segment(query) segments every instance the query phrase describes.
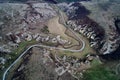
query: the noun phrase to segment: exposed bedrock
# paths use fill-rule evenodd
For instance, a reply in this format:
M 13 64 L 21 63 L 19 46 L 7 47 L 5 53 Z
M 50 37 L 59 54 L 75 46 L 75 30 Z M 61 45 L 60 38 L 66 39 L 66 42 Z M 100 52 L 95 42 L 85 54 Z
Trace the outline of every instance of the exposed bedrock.
M 99 21 L 97 21 L 93 18 L 87 16 L 94 13 L 90 12 L 92 11 L 87 9 L 82 5 L 84 4 L 78 3 L 72 3 L 68 4 L 62 3 L 57 5 L 66 13 L 68 17 L 68 21 L 67 24 L 71 26 L 72 29 L 81 34 L 82 34 L 87 37 L 90 41 L 90 43 L 91 47 L 95 48 L 100 54 L 109 54 L 113 52 L 119 47 L 120 41 L 119 32 L 118 32 L 116 27 L 115 26 L 114 22 L 114 18 L 113 17 L 109 17 L 109 14 L 108 16 L 106 11 L 100 13 L 104 13 L 104 15 L 102 14 L 101 20 L 104 19 L 101 24 L 100 22 L 99 24 Z M 100 25 L 103 23 L 106 23 L 107 26 Z M 120 21 L 116 20 L 115 22 L 117 23 Z M 63 7 L 64 5 L 64 9 Z

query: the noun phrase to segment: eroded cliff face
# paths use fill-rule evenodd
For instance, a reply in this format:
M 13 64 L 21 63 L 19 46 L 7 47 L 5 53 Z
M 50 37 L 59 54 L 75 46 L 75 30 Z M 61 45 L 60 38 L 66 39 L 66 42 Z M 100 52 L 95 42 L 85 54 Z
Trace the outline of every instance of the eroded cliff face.
M 105 41 L 102 48 L 101 47 L 100 53 L 105 54 L 109 54 L 114 51 L 119 47 L 120 43 L 120 37 L 118 32 L 119 32 L 116 28 L 115 24 L 114 22 L 116 18 L 119 18 L 120 14 L 119 16 L 120 11 L 119 6 L 120 8 L 120 4 L 115 2 L 107 1 L 103 3 L 98 2 L 100 3 L 90 3 L 91 2 L 87 3 L 83 3 L 83 5 L 85 5 L 87 9 L 89 9 L 91 11 L 91 15 L 90 13 L 89 17 L 94 20 L 101 25 L 101 26 L 105 31 L 105 38 L 103 40 Z M 94 6 L 92 5 L 94 4 Z
M 95 0 L 97 1 L 92 1 L 76 3 L 69 3 L 71 4 L 63 3 L 57 5 L 69 16 L 69 20 L 71 21 L 72 27 L 74 29 L 81 33 L 87 37 L 89 34 L 90 33 L 88 29 L 91 28 L 93 32 L 92 35 L 96 35 L 94 39 L 92 40 L 90 40 L 93 45 L 94 42 L 94 47 L 100 52 L 98 53 L 105 54 L 109 54 L 113 52 L 119 47 L 120 41 L 119 32 L 116 28 L 115 23 L 115 19 L 118 18 L 119 18 L 120 14 L 119 15 L 120 11 L 120 8 L 119 10 L 120 4 L 118 3 L 115 2 L 117 1 L 112 2 L 108 0 L 104 1 L 99 1 Z M 82 27 L 80 27 L 81 25 L 84 30 L 80 31 L 82 29 L 78 29 Z M 62 7 L 63 5 L 64 7 L 64 8 Z M 75 15 L 72 15 L 73 14 Z M 86 32 L 88 33 L 85 33 Z
M 116 28 L 115 25 L 115 20 L 120 18 L 119 17 L 120 9 L 119 11 L 120 4 L 115 1 L 113 2 L 107 0 L 105 1 L 93 1 L 81 2 L 63 3 L 56 4 L 61 10 L 65 12 L 68 18 L 68 23 L 69 21 L 73 22 L 71 28 L 74 29 L 76 28 L 79 33 L 81 33 L 89 39 L 90 39 L 91 45 L 91 46 L 99 51 L 99 53 L 104 54 L 108 54 L 114 51 L 119 47 L 120 41 L 119 33 Z M 28 29 L 29 28 L 33 29 L 34 27 L 31 26 L 36 26 L 34 22 L 34 20 L 42 22 L 51 18 L 57 15 L 56 11 L 49 6 L 48 3 L 40 3 L 31 5 L 29 4 L 22 4 L 14 3 L 16 4 L 8 3 L 7 5 L 1 4 L 1 20 L 0 24 L 2 27 L 1 26 L 2 33 L 1 33 L 4 39 L 4 35 L 11 31 L 13 32 L 19 29 L 26 28 Z M 34 13 L 34 15 L 31 15 L 31 13 Z M 35 15 L 35 18 L 31 17 Z M 7 20 L 7 24 L 3 24 L 6 22 Z M 7 26 L 9 26 L 9 30 L 8 28 Z M 4 10 L 2 8 L 3 6 Z M 43 8 L 47 7 L 46 8 L 46 9 Z M 6 14 L 7 16 L 7 17 L 5 16 Z M 39 8 L 36 7 L 41 7 Z M 30 22 L 30 26 L 29 24 Z M 14 31 L 13 29 L 14 27 Z M 30 6 L 32 7 L 29 7 Z M 80 27 L 81 26 L 83 27 Z M 1 38 L 2 40 L 2 37 Z
M 16 59 L 12 59 L 10 55 L 12 55 L 12 57 L 17 55 L 17 52 L 11 53 L 14 50 L 19 46 L 21 42 L 26 41 L 30 41 L 35 40 L 39 42 L 41 44 L 58 47 L 62 47 L 61 45 L 67 44 L 67 46 L 71 45 L 73 43 L 77 44 L 75 43 L 77 42 L 72 42 L 68 40 L 62 39 L 60 35 L 57 33 L 65 35 L 66 27 L 64 25 L 57 24 L 60 23 L 58 19 L 59 13 L 59 11 L 66 14 L 65 17 L 66 20 L 65 25 L 66 25 L 73 31 L 79 35 L 84 36 L 79 38 L 86 38 L 82 41 L 86 41 L 88 42 L 84 44 L 89 46 L 89 47 L 84 46 L 84 48 L 87 48 L 86 52 L 88 55 L 83 57 L 85 57 L 85 59 L 80 58 L 80 59 L 72 57 L 70 57 L 70 60 L 66 56 L 66 54 L 70 54 L 70 56 L 73 56 L 73 53 L 58 51 L 58 53 L 65 53 L 64 57 L 56 59 L 59 63 L 62 59 L 63 61 L 63 66 L 68 67 L 81 67 L 82 64 L 82 69 L 79 69 L 81 73 L 81 70 L 85 70 L 91 67 L 90 63 L 91 64 L 94 58 L 95 59 L 99 60 L 99 59 L 98 55 L 101 54 L 103 55 L 107 54 L 111 54 L 119 48 L 120 42 L 120 31 L 120 6 L 119 1 L 115 0 L 116 1 L 110 0 L 91 0 L 93 1 L 88 0 L 85 2 L 87 0 L 79 1 L 81 2 L 62 3 L 56 3 L 56 4 L 45 2 L 40 3 L 35 1 L 31 1 L 26 3 L 1 3 L 0 6 L 0 59 L 3 66 L 0 69 L 4 70 L 7 66 L 4 66 L 6 62 L 11 60 L 13 61 Z M 33 66 L 37 66 L 37 68 L 32 71 L 41 69 L 41 73 L 40 75 L 44 76 L 43 74 L 45 71 L 45 76 L 47 72 L 49 73 L 47 74 L 49 75 L 53 74 L 51 80 L 55 77 L 57 78 L 55 72 L 51 72 L 54 70 L 56 64 L 57 66 L 57 70 L 55 71 L 59 73 L 59 74 L 63 74 L 61 78 L 59 79 L 63 80 L 67 76 L 69 80 L 73 80 L 73 76 L 75 79 L 74 73 L 79 70 L 71 71 L 74 70 L 69 68 L 67 71 L 70 73 L 69 75 L 68 73 L 64 75 L 63 72 L 59 72 L 59 69 L 64 71 L 64 67 L 60 68 L 61 64 L 59 65 L 55 63 L 58 63 L 53 61 L 53 65 L 51 69 L 50 65 L 48 66 L 47 67 L 42 65 L 45 65 L 40 62 L 39 68 L 37 62 L 35 65 L 31 65 L 38 61 L 42 61 L 43 54 L 38 55 L 40 52 L 36 53 L 38 54 L 36 60 L 32 59 L 33 60 L 28 62 L 30 63 L 26 66 L 30 66 L 34 68 Z M 99 52 L 99 54 L 91 55 L 92 52 L 88 52 L 88 48 L 94 49 Z M 54 60 L 55 55 L 54 57 L 45 53 L 44 57 L 45 56 L 49 57 L 48 62 L 52 59 Z M 54 51 L 51 47 L 50 49 L 51 53 L 56 54 L 58 50 Z M 48 21 L 52 18 L 55 17 L 57 16 L 58 17 L 54 20 Z M 21 79 L 18 74 L 19 74 L 19 70 L 17 74 L 16 73 L 14 77 L 17 79 L 16 74 Z M 68 59 L 70 62 L 67 63 L 71 65 L 72 66 L 66 65 L 66 63 Z M 37 74 L 31 73 L 30 72 L 30 75 L 34 75 L 35 78 Z M 25 70 L 31 71 L 31 68 L 26 68 Z M 48 23 L 46 22 L 53 23 L 50 27 Z M 76 49 L 81 46 L 79 44 L 78 47 L 73 47 Z M 50 41 L 55 44 L 47 43 Z M 39 49 L 35 50 L 34 51 L 34 52 L 39 51 Z M 65 28 L 61 29 L 61 25 Z M 50 32 L 54 32 L 55 30 L 55 33 L 48 33 Z M 48 78 L 44 77 L 44 79 L 48 79 L 49 77 Z M 63 45 L 63 49 L 67 49 L 64 47 Z M 36 71 L 38 75 L 39 71 Z M 70 74 L 72 74 L 73 75 L 69 77 Z M 43 50 L 41 49 L 40 51 L 45 51 Z M 31 56 L 36 56 L 35 54 Z M 26 60 L 28 58 L 25 58 L 25 62 Z M 48 72 L 46 68 L 48 67 Z M 7 57 L 3 56 L 7 55 Z M 24 70 L 23 68 L 23 72 L 24 74 Z M 101 64 L 100 60 L 99 63 Z M 40 78 L 41 76 L 37 77 Z M 82 75 L 82 73 L 79 74 Z M 89 44 L 90 41 L 90 45 Z

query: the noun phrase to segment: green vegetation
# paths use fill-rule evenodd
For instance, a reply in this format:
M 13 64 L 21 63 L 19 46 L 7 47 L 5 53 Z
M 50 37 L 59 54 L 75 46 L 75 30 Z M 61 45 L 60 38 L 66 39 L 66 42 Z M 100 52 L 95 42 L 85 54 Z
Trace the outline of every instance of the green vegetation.
M 118 77 L 113 73 L 114 72 L 110 70 L 110 69 L 103 66 L 96 66 L 90 69 L 84 73 L 84 80 L 118 80 Z
M 11 57 L 10 61 L 9 59 L 7 63 L 6 61 L 5 68 L 7 68 L 12 62 L 13 64 L 13 60 L 14 62 L 16 58 L 19 57 L 20 54 L 24 51 L 27 46 L 37 43 L 36 42 L 35 40 L 30 40 L 32 41 L 25 41 L 20 43 L 18 48 L 16 49 L 9 55 Z M 1 71 L 0 69 L 0 79 L 2 78 L 3 72 L 6 70 Z
M 25 41 L 20 43 L 18 48 L 12 52 L 10 56 L 11 56 L 11 61 L 10 62 L 15 60 L 25 49 L 27 46 L 37 43 L 35 42 L 37 41 L 33 40 L 31 41 Z
M 22 63 L 23 59 L 19 59 L 21 60 L 17 60 L 19 61 L 9 70 L 7 75 L 6 76 L 6 80 L 12 80 L 12 78 L 16 70 L 20 65 Z
M 93 67 L 98 66 L 102 64 L 100 60 L 96 58 L 92 60 L 94 61 L 91 62 L 91 66 Z
M 49 33 L 48 26 L 44 26 L 41 30 L 41 32 L 46 33 L 46 34 Z
M 94 61 L 91 62 L 91 68 L 84 73 L 84 80 L 119 80 L 118 77 L 115 73 L 115 71 L 111 70 L 109 66 L 103 65 L 102 64 L 100 60 L 96 58 L 92 60 Z

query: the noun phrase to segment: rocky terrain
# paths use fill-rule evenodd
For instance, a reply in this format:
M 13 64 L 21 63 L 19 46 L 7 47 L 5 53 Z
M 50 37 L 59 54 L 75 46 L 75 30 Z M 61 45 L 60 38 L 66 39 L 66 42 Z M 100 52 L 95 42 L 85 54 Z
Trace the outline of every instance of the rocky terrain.
M 107 11 L 106 12 L 105 7 L 101 7 L 104 5 L 108 5 L 110 4 L 109 0 L 108 2 L 101 3 L 99 2 L 97 3 L 93 2 L 89 2 L 73 3 L 69 3 L 71 4 L 63 3 L 57 5 L 62 9 L 62 10 L 66 12 L 66 13 L 69 17 L 68 22 L 74 30 L 79 32 L 88 37 L 88 38 L 93 38 L 89 40 L 91 40 L 92 47 L 93 45 L 96 48 L 100 48 L 101 46 L 100 53 L 104 54 L 108 54 L 116 50 L 119 46 L 120 39 L 119 34 L 115 26 L 115 23 L 114 22 L 116 18 L 119 18 L 119 8 L 117 8 L 116 7 L 119 7 L 119 4 L 115 3 L 116 4 L 112 3 L 109 10 L 109 7 Z M 93 34 L 94 36 L 95 37 L 91 36 L 91 37 L 89 36 Z M 97 6 L 94 7 L 95 3 Z M 95 18 L 99 16 L 100 16 L 99 18 Z M 95 9 L 98 7 L 98 10 Z M 94 12 L 95 10 L 97 12 Z M 113 9 L 115 8 L 116 8 L 117 9 Z M 94 11 L 92 11 L 93 9 Z M 116 12 L 118 13 L 115 13 Z M 93 32 L 92 31 L 93 29 Z M 97 46 L 99 47 L 96 47 Z
M 84 80 L 84 73 L 88 71 L 95 66 L 99 66 L 104 65 L 104 58 L 100 57 L 111 54 L 113 57 L 116 50 L 119 54 L 120 40 L 120 0 L 80 0 L 71 1 L 73 0 L 68 1 L 68 0 L 63 1 L 57 0 L 42 0 L 30 1 L 26 0 L 16 1 L 12 1 L 15 3 L 7 3 L 5 2 L 12 2 L 7 0 L 0 4 L 0 78 L 4 80 L 42 80 Z M 116 69 L 116 74 L 119 74 L 119 66 L 115 61 Z M 42 47 L 31 47 L 34 45 L 39 45 Z M 115 75 L 112 73 L 107 73 L 113 75 Z M 112 76 L 111 79 L 115 77 Z M 105 80 L 107 79 L 102 79 Z M 117 80 L 119 79 L 114 79 Z

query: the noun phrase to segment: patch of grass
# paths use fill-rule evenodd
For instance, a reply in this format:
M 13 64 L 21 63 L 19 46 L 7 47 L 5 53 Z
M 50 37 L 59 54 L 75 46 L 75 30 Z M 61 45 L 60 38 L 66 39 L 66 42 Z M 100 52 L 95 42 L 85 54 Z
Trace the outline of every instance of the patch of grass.
M 16 70 L 20 65 L 23 60 L 24 59 L 19 59 L 21 60 L 17 60 L 19 61 L 9 70 L 7 75 L 6 76 L 6 80 L 11 80 Z
M 94 61 L 91 62 L 91 66 L 94 67 L 102 64 L 100 60 L 96 58 L 92 60 Z
M 118 80 L 118 77 L 113 73 L 114 72 L 110 70 L 110 69 L 103 66 L 96 66 L 90 69 L 84 73 L 84 80 Z
M 43 42 L 42 44 L 49 46 L 56 46 L 57 44 L 56 43 L 48 42 Z
M 36 42 L 35 40 L 30 40 L 32 41 L 25 41 L 20 43 L 18 48 L 13 51 L 9 56 L 11 57 L 11 59 L 7 61 L 5 65 L 5 69 L 1 72 L 0 73 L 0 79 L 2 79 L 3 72 L 4 72 L 6 68 L 18 58 L 20 54 L 24 51 L 27 46 L 37 43 Z
M 35 40 L 30 40 L 32 41 L 25 41 L 20 43 L 18 48 L 14 50 L 11 54 L 11 58 L 13 58 L 11 60 L 13 61 L 24 51 L 27 46 L 37 43 L 36 42 Z

